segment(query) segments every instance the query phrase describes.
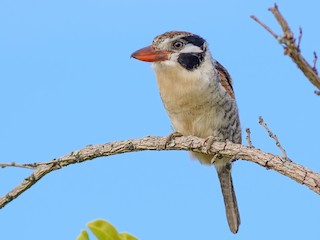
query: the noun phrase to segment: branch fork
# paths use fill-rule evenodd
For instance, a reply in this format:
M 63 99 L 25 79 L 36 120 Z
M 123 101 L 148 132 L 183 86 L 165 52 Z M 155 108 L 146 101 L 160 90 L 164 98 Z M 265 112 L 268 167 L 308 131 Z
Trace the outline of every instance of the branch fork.
M 284 54 L 289 56 L 296 64 L 298 67 L 314 86 L 320 91 L 320 78 L 316 67 L 317 57 L 316 53 L 314 52 L 313 66 L 310 65 L 301 54 L 300 45 L 302 37 L 302 30 L 301 26 L 299 29 L 300 35 L 299 33 L 298 43 L 297 45 L 295 40 L 294 35 L 289 26 L 287 22 L 279 10 L 279 9 L 277 4 L 267 10 L 271 11 L 274 16 L 282 29 L 282 34 L 281 36 L 273 32 L 270 27 L 269 27 L 255 16 L 250 17 L 259 24 L 266 30 L 283 46 L 284 50 Z

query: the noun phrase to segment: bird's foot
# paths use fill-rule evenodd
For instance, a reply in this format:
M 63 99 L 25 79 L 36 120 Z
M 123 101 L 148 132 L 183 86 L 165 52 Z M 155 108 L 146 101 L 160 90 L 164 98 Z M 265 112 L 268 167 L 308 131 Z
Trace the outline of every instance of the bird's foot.
M 222 157 L 223 156 L 219 153 L 213 153 L 210 151 L 211 147 L 211 146 L 214 142 L 219 141 L 219 139 L 213 136 L 210 136 L 206 138 L 204 142 L 205 148 L 207 153 L 213 155 L 213 157 L 211 161 L 211 164 L 214 164 L 217 159 L 221 159 Z
M 206 138 L 204 142 L 205 148 L 207 153 L 210 154 L 210 149 L 212 144 L 216 141 L 218 141 L 218 140 L 217 138 L 213 136 L 210 136 Z
M 174 138 L 183 136 L 184 135 L 179 132 L 175 131 L 176 132 L 172 132 L 169 136 L 166 137 L 165 146 L 169 146 L 173 144 L 174 146 L 174 141 L 173 143 Z

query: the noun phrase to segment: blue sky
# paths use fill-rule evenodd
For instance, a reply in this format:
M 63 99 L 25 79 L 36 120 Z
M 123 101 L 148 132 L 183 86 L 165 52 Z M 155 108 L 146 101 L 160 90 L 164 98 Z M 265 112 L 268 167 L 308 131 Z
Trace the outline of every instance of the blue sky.
M 319 98 L 313 94 L 314 88 L 292 62 L 273 38 L 249 17 L 253 13 L 279 33 L 280 29 L 268 9 L 275 1 L 164 1 L 105 1 L 99 0 L 81 1 L 25 1 L 0 1 L 0 69 L 1 88 L 0 100 L 2 116 L 0 120 L 1 150 L 0 162 L 16 162 L 21 163 L 47 161 L 88 145 L 153 135 L 165 136 L 171 132 L 170 123 L 160 100 L 154 74 L 149 64 L 129 58 L 132 52 L 151 43 L 153 37 L 169 30 L 185 30 L 199 34 L 208 41 L 213 56 L 228 69 L 233 78 L 243 129 L 250 127 L 254 146 L 266 151 L 281 154 L 265 131 L 258 123 L 258 116 L 262 115 L 269 126 L 276 134 L 292 160 L 319 172 Z M 242 221 L 238 235 L 230 233 L 225 217 L 223 202 L 215 170 L 190 159 L 185 151 L 130 153 L 73 165 L 47 175 L 34 186 L 0 211 L 1 239 L 74 239 L 89 221 L 98 218 L 106 219 L 116 226 L 119 231 L 127 231 L 141 239 L 302 239 L 319 239 L 320 197 L 307 188 L 271 170 L 266 170 L 250 162 L 238 161 L 234 164 L 233 175 Z M 303 5 L 298 2 L 276 1 L 296 34 L 300 25 L 304 31 L 301 46 L 303 55 L 312 62 L 314 49 L 320 55 L 320 35 L 316 18 L 320 2 L 306 0 Z M 5 194 L 30 174 L 28 169 L 0 169 L 0 195 Z

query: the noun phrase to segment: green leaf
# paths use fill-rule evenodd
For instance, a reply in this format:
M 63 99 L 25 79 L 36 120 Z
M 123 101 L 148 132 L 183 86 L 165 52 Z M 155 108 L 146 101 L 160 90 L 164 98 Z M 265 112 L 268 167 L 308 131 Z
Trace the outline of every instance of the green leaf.
M 86 230 L 82 230 L 78 237 L 77 236 L 77 240 L 89 240 L 89 238 L 88 234 Z
M 88 227 L 97 238 L 99 240 L 138 240 L 138 239 L 131 235 L 127 233 L 118 233 L 118 232 L 114 226 L 106 221 L 101 219 L 97 219 L 87 224 Z M 87 232 L 88 231 L 82 230 L 81 234 L 78 236 L 77 240 L 89 240 L 89 237 Z
M 103 220 L 98 219 L 88 223 L 87 225 L 88 227 L 93 233 L 97 238 L 99 240 L 121 240 L 121 239 L 117 230 L 109 223 Z
M 119 234 L 121 240 L 138 240 L 138 239 L 131 235 L 132 234 L 126 233 L 123 233 Z

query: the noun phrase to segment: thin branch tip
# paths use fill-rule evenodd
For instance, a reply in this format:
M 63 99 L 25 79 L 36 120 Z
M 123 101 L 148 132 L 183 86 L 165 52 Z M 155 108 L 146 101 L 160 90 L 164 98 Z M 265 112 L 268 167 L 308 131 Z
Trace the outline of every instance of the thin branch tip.
M 269 7 L 268 10 L 272 12 L 272 11 L 277 10 L 278 10 L 278 6 L 275 2 L 273 7 Z
M 313 70 L 318 76 L 317 66 L 316 68 L 318 58 L 317 54 L 314 50 L 313 55 L 314 55 L 313 64 Z
M 260 20 L 260 19 L 253 15 L 249 16 L 260 25 L 271 34 L 274 38 L 278 39 L 280 37 L 272 31 L 271 28 L 270 28 Z
M 314 93 L 319 96 L 320 96 L 320 91 L 319 90 L 315 90 Z
M 251 140 L 251 132 L 250 128 L 246 128 L 246 134 L 247 132 L 246 139 L 249 147 L 252 148 L 254 147 Z
M 10 162 L 12 163 L 0 163 L 0 167 L 2 168 L 13 167 L 21 168 L 30 169 L 35 169 L 37 167 L 36 163 L 34 163 L 30 164 L 30 163 L 25 164 L 21 164 L 14 162 Z
M 258 121 L 260 125 L 264 127 L 267 132 L 269 136 L 270 137 L 275 140 L 276 145 L 282 153 L 284 159 L 289 160 L 289 158 L 288 158 L 285 150 L 281 145 L 276 134 L 273 133 L 269 128 L 262 117 L 260 115 L 259 117 L 259 121 Z
M 303 34 L 301 26 L 299 28 L 299 34 L 297 48 L 300 53 L 300 46 L 302 38 L 302 34 Z

